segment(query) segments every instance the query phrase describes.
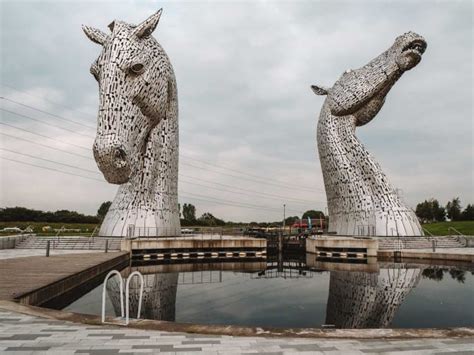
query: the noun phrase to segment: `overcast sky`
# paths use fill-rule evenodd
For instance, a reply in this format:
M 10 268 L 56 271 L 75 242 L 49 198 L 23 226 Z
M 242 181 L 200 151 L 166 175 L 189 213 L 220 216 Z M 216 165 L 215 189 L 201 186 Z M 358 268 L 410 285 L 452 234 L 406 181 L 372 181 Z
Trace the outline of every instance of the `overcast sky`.
M 180 115 L 180 203 L 195 203 L 199 215 L 207 211 L 228 221 L 280 220 L 286 202 L 288 215 L 297 215 L 308 209 L 325 209 L 326 202 L 322 175 L 316 148 L 316 125 L 324 97 L 315 96 L 310 89 L 311 84 L 331 86 L 346 69 L 361 67 L 392 45 L 397 36 L 411 30 L 425 36 L 428 48 L 420 64 L 401 78 L 391 91 L 382 110 L 373 121 L 357 130 L 357 135 L 380 164 L 394 186 L 401 189 L 408 204 L 413 207 L 421 200 L 436 196 L 442 203 L 455 196 L 460 196 L 464 206 L 473 200 L 473 144 L 472 1 L 369 1 L 365 2 L 305 1 L 167 2 L 163 1 L 87 2 L 6 1 L 1 0 L 1 96 L 95 127 L 99 88 L 88 69 L 102 49 L 86 38 L 81 29 L 82 23 L 108 32 L 107 25 L 116 18 L 136 25 L 163 6 L 164 11 L 154 35 L 169 55 L 177 77 Z M 1 99 L 2 108 L 69 129 L 64 131 L 2 110 L 1 157 L 88 177 L 98 181 L 1 159 L 1 206 L 22 206 L 46 210 L 71 209 L 94 215 L 100 203 L 114 198 L 117 186 L 105 183 L 93 160 L 91 151 L 66 144 L 59 141 L 88 147 L 92 145 L 95 131 Z M 10 137 L 6 134 L 87 156 L 83 158 Z M 84 171 L 52 163 L 59 162 L 90 170 Z M 17 129 L 12 126 L 57 139 L 52 140 Z M 51 160 L 44 161 L 10 151 Z

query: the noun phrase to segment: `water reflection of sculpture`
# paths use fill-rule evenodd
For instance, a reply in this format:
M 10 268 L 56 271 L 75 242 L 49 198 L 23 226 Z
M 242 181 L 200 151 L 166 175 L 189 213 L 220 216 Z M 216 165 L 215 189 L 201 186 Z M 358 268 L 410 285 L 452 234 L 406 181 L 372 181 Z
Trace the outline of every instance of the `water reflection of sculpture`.
M 320 114 L 317 132 L 318 148 L 327 197 L 329 216 L 329 231 L 341 235 L 366 235 L 389 236 L 424 235 L 414 211 L 406 206 L 390 183 L 378 164 L 355 136 L 356 127 L 364 125 L 371 121 L 383 106 L 387 94 L 404 72 L 413 68 L 419 63 L 426 46 L 425 40 L 415 33 L 409 32 L 398 37 L 390 48 L 362 68 L 346 71 L 336 83 L 329 89 L 318 86 L 312 86 L 314 92 L 319 95 L 327 95 Z
M 144 287 L 142 309 L 142 313 L 141 318 L 157 320 L 171 321 L 175 321 L 175 307 L 179 273 L 157 273 L 144 275 Z M 118 279 L 115 277 L 108 282 L 107 288 L 116 316 L 120 316 L 120 285 Z M 140 284 L 138 278 L 135 277 L 130 280 L 130 316 L 135 318 L 138 310 L 138 303 Z
M 99 234 L 107 236 L 155 236 L 180 235 L 180 229 L 177 190 L 178 168 L 178 106 L 176 81 L 172 66 L 164 50 L 151 34 L 155 29 L 161 16 L 161 10 L 137 26 L 131 25 L 121 21 L 114 21 L 109 26 L 111 33 L 107 34 L 97 29 L 85 26 L 83 28 L 87 36 L 94 42 L 103 46 L 102 53 L 92 65 L 90 70 L 99 84 L 99 96 L 100 102 L 97 133 L 93 148 L 94 156 L 99 168 L 108 182 L 120 185 L 118 192 L 101 226 Z
M 326 323 L 334 325 L 339 328 L 378 328 L 389 327 L 398 309 L 409 293 L 418 283 L 422 275 L 423 269 L 407 267 L 399 264 L 394 264 L 383 266 L 378 273 L 353 272 L 345 271 L 331 271 L 328 302 L 327 301 Z

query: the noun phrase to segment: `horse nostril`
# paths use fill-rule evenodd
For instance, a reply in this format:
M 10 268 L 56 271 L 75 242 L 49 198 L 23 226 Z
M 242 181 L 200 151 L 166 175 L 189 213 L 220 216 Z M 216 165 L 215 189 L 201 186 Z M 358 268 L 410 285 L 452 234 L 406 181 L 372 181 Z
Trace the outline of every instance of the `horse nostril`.
M 121 168 L 126 166 L 127 165 L 126 154 L 124 150 L 124 149 L 120 148 L 115 148 L 114 153 L 114 164 L 117 168 Z
M 120 160 L 124 160 L 126 159 L 126 155 L 125 151 L 121 148 L 116 148 L 115 151 L 115 158 L 122 159 Z

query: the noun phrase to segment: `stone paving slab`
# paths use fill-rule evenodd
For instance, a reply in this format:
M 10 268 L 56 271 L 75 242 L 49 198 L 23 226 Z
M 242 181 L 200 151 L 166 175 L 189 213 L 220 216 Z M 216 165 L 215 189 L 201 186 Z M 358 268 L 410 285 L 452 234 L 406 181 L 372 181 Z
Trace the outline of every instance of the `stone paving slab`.
M 97 327 L 57 320 L 53 320 L 0 309 L 0 353 L 13 354 L 88 354 L 92 355 L 157 353 L 181 355 L 188 354 L 294 354 L 455 354 L 474 354 L 474 338 L 416 339 L 412 340 L 362 339 L 269 338 L 263 337 L 242 337 L 179 333 L 133 329 L 106 325 Z

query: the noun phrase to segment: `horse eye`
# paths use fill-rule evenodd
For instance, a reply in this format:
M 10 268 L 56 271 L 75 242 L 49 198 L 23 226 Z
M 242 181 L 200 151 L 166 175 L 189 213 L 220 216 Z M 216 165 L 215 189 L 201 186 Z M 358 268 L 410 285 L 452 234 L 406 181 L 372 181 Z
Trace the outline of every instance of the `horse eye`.
M 137 74 L 141 74 L 143 72 L 144 66 L 144 65 L 140 63 L 135 63 L 137 64 L 132 65 L 130 69 L 133 73 Z

